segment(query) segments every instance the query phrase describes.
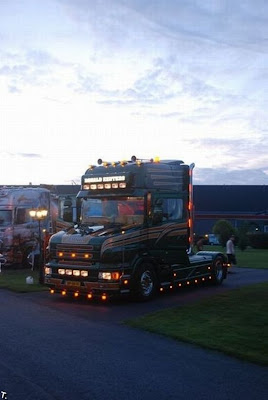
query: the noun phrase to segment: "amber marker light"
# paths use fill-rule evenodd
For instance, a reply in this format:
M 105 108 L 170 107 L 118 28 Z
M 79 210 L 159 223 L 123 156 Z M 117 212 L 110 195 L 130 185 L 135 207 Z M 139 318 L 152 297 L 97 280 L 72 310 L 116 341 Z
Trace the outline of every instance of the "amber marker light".
M 128 284 L 128 280 L 124 280 L 123 282 L 125 286 L 126 285 Z
M 67 290 L 64 290 L 61 292 L 62 296 L 65 296 L 67 292 L 65 291 Z
M 54 294 L 55 292 L 55 290 L 54 289 L 50 289 L 50 294 Z
M 58 255 L 59 257 L 63 257 L 63 252 L 59 252 Z
M 180 287 L 183 285 L 180 283 L 177 285 Z
M 164 290 L 162 286 L 160 289 L 160 292 L 164 292 L 162 291 Z
M 90 299 L 92 299 L 93 296 L 92 293 L 88 293 L 90 294 L 87 294 L 87 298 Z
M 187 281 L 187 285 L 191 284 L 189 283 L 191 282 Z
M 75 292 L 74 295 L 75 299 L 76 298 L 79 296 L 79 292 Z
M 76 256 L 76 253 L 72 253 L 71 256 L 73 258 L 77 257 Z
M 107 300 L 107 296 L 104 292 L 101 297 L 101 298 L 103 301 Z

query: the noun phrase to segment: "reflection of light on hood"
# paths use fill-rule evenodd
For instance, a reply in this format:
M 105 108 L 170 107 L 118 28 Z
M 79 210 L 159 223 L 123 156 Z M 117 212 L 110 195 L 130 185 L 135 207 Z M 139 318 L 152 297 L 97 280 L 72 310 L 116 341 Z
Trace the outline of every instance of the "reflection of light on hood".
M 102 229 L 105 227 L 102 225 L 98 225 L 100 226 L 89 226 L 89 230 L 90 229 L 94 232 Z

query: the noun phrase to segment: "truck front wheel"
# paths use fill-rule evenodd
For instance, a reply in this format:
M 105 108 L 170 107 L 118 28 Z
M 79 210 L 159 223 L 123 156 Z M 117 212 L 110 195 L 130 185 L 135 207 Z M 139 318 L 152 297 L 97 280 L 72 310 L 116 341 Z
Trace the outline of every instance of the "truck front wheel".
M 213 281 L 216 285 L 220 285 L 221 284 L 223 280 L 225 275 L 224 270 L 224 261 L 222 257 L 218 256 L 218 258 L 217 256 L 213 262 L 212 270 L 213 272 L 212 276 L 213 280 Z
M 134 294 L 134 298 L 139 301 L 146 301 L 150 299 L 154 296 L 156 288 L 156 279 L 155 274 L 151 265 L 152 264 L 142 264 L 138 270 L 135 276 L 133 293 Z

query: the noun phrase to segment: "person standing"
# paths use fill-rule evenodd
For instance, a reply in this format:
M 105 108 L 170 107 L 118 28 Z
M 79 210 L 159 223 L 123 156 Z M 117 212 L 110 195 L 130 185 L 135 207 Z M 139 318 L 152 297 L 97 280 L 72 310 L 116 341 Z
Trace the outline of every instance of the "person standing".
M 231 268 L 232 266 L 237 264 L 235 253 L 235 247 L 234 245 L 235 237 L 236 236 L 232 235 L 231 236 L 227 242 L 226 245 L 226 251 L 228 262 L 228 264 L 230 264 Z
M 196 244 L 197 253 L 198 251 L 202 251 L 203 250 L 204 238 L 200 236 Z

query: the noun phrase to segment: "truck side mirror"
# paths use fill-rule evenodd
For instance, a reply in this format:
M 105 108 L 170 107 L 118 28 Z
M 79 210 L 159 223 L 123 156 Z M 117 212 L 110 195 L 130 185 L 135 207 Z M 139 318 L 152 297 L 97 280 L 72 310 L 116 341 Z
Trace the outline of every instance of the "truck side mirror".
M 68 195 L 65 199 L 64 203 L 63 216 L 63 220 L 67 222 L 73 222 L 73 214 L 72 201 L 70 197 Z
M 163 206 L 162 208 L 163 203 L 162 199 L 157 199 L 155 202 L 153 209 L 152 216 L 152 224 L 155 225 L 156 225 L 162 222 L 163 218 Z

